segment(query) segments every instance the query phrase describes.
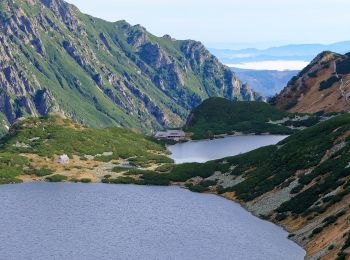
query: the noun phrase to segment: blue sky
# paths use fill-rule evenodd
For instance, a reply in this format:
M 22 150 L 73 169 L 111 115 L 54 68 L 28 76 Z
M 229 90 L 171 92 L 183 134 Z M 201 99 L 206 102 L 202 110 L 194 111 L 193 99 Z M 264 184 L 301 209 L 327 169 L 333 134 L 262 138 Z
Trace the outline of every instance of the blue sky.
M 84 12 L 111 21 L 115 21 L 124 19 L 133 24 L 141 24 L 154 34 L 159 36 L 168 34 L 178 39 L 193 39 L 202 41 L 210 47 L 220 46 L 224 47 L 229 45 L 239 47 L 266 47 L 292 43 L 329 43 L 346 40 L 350 40 L 348 29 L 350 22 L 350 0 L 344 0 L 97 0 L 67 0 L 74 4 Z

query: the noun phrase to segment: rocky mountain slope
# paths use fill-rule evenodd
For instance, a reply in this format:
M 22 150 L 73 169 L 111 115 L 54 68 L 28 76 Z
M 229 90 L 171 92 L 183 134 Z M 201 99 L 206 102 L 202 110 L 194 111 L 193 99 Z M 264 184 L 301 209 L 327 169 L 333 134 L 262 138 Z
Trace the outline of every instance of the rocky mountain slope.
M 333 112 L 348 111 L 350 107 L 350 54 L 342 55 L 331 52 L 323 52 L 316 57 L 310 64 L 295 77 L 292 78 L 282 92 L 271 100 L 271 103 L 280 109 L 292 112 L 313 113 L 322 111 L 327 112 Z
M 188 40 L 184 41 L 176 41 L 169 36 L 157 37 L 149 33 L 140 25 L 132 26 L 124 21 L 112 23 L 83 14 L 75 7 L 61 0 L 2 0 L 0 6 L 0 104 L 1 120 L 6 124 L 11 124 L 18 118 L 28 115 L 33 116 L 45 115 L 51 112 L 59 112 L 88 125 L 97 126 L 117 125 L 149 131 L 153 129 L 181 124 L 191 109 L 210 96 L 221 96 L 234 100 L 255 100 L 260 96 L 238 80 L 228 67 L 224 66 L 198 42 Z

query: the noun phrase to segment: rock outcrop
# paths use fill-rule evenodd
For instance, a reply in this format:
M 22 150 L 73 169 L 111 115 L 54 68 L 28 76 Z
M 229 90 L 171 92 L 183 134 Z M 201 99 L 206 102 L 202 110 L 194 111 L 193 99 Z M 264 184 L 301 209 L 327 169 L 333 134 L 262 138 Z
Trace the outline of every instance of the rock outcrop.
M 286 110 L 292 112 L 311 113 L 320 112 L 335 112 L 348 111 L 350 107 L 350 54 L 342 55 L 330 52 L 323 52 L 316 57 L 310 64 L 295 77 L 291 79 L 282 92 L 271 100 L 271 103 L 283 110 Z

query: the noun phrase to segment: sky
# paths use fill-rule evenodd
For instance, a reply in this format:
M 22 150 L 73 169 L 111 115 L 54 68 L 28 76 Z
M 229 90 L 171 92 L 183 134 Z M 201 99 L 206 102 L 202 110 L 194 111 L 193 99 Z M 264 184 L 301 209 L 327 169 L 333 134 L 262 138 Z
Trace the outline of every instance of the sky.
M 68 0 L 68 2 L 75 4 L 80 10 L 91 15 L 111 21 L 126 20 L 132 24 L 140 24 L 147 28 L 150 32 L 158 36 L 169 34 L 176 39 L 192 39 L 201 41 L 209 47 L 225 48 L 230 46 L 234 48 L 253 47 L 263 48 L 280 45 L 298 43 L 331 43 L 350 39 L 347 33 L 350 22 L 350 0 L 344 0 L 97 0 Z

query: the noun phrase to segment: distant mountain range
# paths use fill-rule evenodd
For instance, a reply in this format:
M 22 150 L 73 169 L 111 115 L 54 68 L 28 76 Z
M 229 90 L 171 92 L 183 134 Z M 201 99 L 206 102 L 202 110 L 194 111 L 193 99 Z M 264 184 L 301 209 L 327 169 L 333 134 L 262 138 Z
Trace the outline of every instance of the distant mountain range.
M 231 68 L 236 74 L 239 79 L 243 82 L 248 84 L 255 90 L 264 96 L 269 97 L 273 96 L 281 91 L 287 84 L 290 79 L 298 74 L 299 71 L 291 71 L 285 70 L 287 71 L 267 70 L 251 70 L 235 68 Z
M 345 41 L 343 42 L 339 42 L 332 44 L 327 45 L 319 44 L 302 44 L 288 45 L 276 47 L 272 47 L 267 49 L 258 49 L 252 48 L 237 50 L 224 49 L 220 49 L 210 48 L 210 51 L 222 61 L 223 63 L 228 64 L 246 63 L 247 62 L 284 60 L 287 61 L 295 60 L 306 61 L 310 61 L 318 54 L 326 50 L 335 52 L 343 54 L 350 52 L 350 41 Z
M 319 44 L 302 44 L 288 45 L 263 49 L 250 48 L 238 50 L 220 49 L 210 48 L 210 51 L 217 56 L 220 61 L 229 66 L 237 75 L 240 80 L 248 84 L 264 96 L 272 96 L 279 93 L 287 84 L 290 79 L 298 74 L 298 72 L 308 65 L 309 62 L 320 53 L 326 50 L 342 54 L 350 52 L 350 41 L 345 41 L 327 45 Z

